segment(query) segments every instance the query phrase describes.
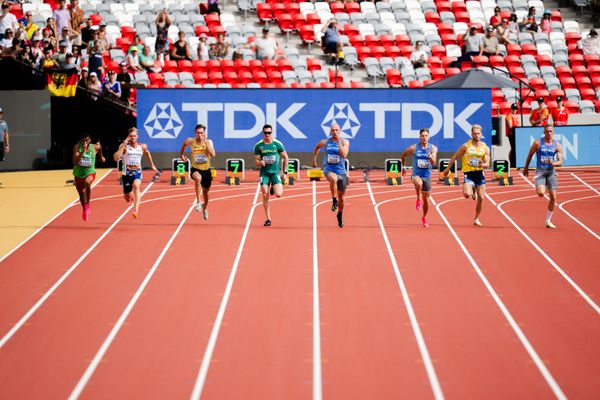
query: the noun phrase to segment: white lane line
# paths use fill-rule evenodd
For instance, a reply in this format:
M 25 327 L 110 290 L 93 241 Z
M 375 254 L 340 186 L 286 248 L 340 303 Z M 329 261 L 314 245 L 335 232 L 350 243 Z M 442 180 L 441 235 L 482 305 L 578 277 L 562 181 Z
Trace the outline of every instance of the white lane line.
M 86 370 L 69 396 L 69 400 L 73 400 L 78 399 L 87 384 L 95 371 L 100 362 L 122 327 L 158 267 L 162 261 L 168 250 L 179 233 L 194 207 L 194 204 L 192 204 L 158 257 L 137 290 L 113 327 L 113 328 L 102 344 Z
M 585 185 L 597 194 L 600 195 L 600 191 L 599 191 L 586 182 L 582 179 L 573 173 L 571 173 L 572 176 L 579 181 Z
M 0 348 L 2 348 L 27 321 L 45 302 L 68 277 L 100 243 L 112 230 L 131 209 L 133 205 L 129 205 L 123 212 L 84 253 L 54 284 L 50 289 L 48 289 L 45 293 L 9 331 L 0 341 Z M 154 182 L 150 182 L 141 194 L 143 196 L 152 186 Z
M 42 230 L 50 224 L 65 212 L 71 207 L 79 202 L 79 199 L 76 199 L 69 203 L 66 207 L 60 211 L 44 224 L 40 227 L 24 240 L 11 250 L 7 253 L 4 256 L 0 257 L 0 263 L 16 251 L 35 236 Z M 95 187 L 113 171 L 110 168 L 107 173 L 101 177 L 98 181 L 94 182 L 93 187 Z
M 320 312 L 320 303 L 319 274 L 318 251 L 317 218 L 317 203 L 316 182 L 313 180 L 312 189 L 312 207 L 313 229 L 313 297 L 313 386 L 313 400 L 322 400 L 322 377 L 321 354 Z
M 536 195 L 528 196 L 507 200 L 499 204 L 497 204 L 486 192 L 486 197 L 492 202 L 503 215 L 521 234 L 546 260 L 577 292 L 594 310 L 596 313 L 600 314 L 600 307 L 577 285 L 551 257 L 547 255 L 531 237 L 525 233 L 523 229 L 502 209 L 502 205 L 512 202 L 524 199 L 539 197 Z M 564 192 L 564 194 L 571 193 L 578 193 L 588 190 L 586 189 Z
M 450 199 L 442 202 L 436 205 L 436 209 L 472 266 L 495 302 L 524 347 L 556 397 L 561 400 L 568 399 L 554 378 L 546 367 L 534 348 L 516 322 L 513 317 L 475 261 L 470 254 L 454 229 L 442 211 L 441 206 L 448 202 L 460 199 Z
M 212 357 L 225 312 L 231 292 L 243 250 L 256 206 L 258 205 L 257 201 L 260 190 L 260 184 L 257 184 L 252 206 L 249 213 L 244 231 L 241 239 L 225 290 L 215 321 L 213 325 L 209 339 L 194 386 L 191 396 L 191 400 L 198 400 L 201 396 Z
M 594 232 L 594 231 L 565 209 L 564 206 L 569 203 L 576 201 L 593 198 L 597 198 L 598 196 L 596 195 L 592 195 L 594 196 L 589 196 L 577 198 L 562 202 L 559 206 L 560 209 L 566 214 L 598 240 L 600 240 L 600 236 Z
M 392 264 L 396 279 L 400 288 L 403 300 L 410 320 L 413 333 L 417 341 L 418 347 L 422 357 L 431 388 L 433 392 L 434 398 L 440 400 L 444 399 L 444 395 L 440 384 L 424 338 L 420 328 L 419 323 L 407 290 L 406 285 L 400 271 L 394 254 L 382 219 L 379 210 L 380 204 L 376 203 L 370 184 L 367 183 L 370 198 L 375 211 L 381 232 L 388 251 L 389 258 Z M 412 195 L 404 197 L 405 198 L 413 197 Z

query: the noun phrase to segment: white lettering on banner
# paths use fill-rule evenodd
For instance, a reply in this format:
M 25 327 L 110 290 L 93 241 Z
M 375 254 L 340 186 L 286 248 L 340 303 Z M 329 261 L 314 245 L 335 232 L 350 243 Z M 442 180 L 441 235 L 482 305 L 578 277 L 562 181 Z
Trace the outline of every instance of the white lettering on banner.
M 470 137 L 471 131 L 471 125 L 467 120 L 470 116 L 476 112 L 477 110 L 483 106 L 483 103 L 471 103 L 458 115 L 453 119 L 459 127 L 461 127 Z M 453 135 L 447 138 L 452 138 L 455 136 Z
M 563 151 L 562 154 L 564 160 L 567 161 L 569 158 L 569 153 L 573 154 L 574 159 L 578 160 L 578 134 L 573 132 L 572 138 L 572 142 L 567 138 L 565 134 L 555 134 L 554 136 L 557 141 L 561 143 Z
M 202 124 L 208 127 L 208 112 L 212 112 L 223 111 L 223 103 L 182 103 L 182 111 L 189 111 L 197 113 L 196 124 Z
M 276 119 L 279 124 L 285 129 L 292 138 L 297 139 L 307 139 L 307 136 L 292 123 L 289 119 L 292 117 L 302 109 L 307 103 L 294 103 L 289 107 Z M 276 103 L 270 103 L 267 105 L 274 104 Z M 274 112 L 274 113 L 276 117 L 276 112 Z M 272 125 L 275 126 L 275 124 Z
M 401 103 L 360 103 L 359 110 L 365 112 L 373 112 L 375 125 L 374 126 L 374 139 L 385 139 L 386 128 L 385 121 L 385 112 L 399 112 L 401 109 Z
M 444 103 L 444 112 L 443 135 L 443 139 L 454 139 L 454 103 Z M 430 131 L 430 137 L 433 136 Z
M 416 129 L 412 129 L 412 112 L 425 112 L 430 114 L 433 120 L 432 126 L 429 128 L 431 137 L 435 136 L 440 130 L 442 126 L 442 114 L 438 108 L 431 104 L 425 103 L 403 103 L 402 124 L 402 138 L 410 138 L 419 139 L 419 132 L 422 127 L 417 127 Z
M 265 115 L 261 109 L 256 104 L 250 103 L 225 103 L 224 122 L 224 133 L 226 139 L 245 139 L 252 138 L 260 134 L 262 126 L 265 124 Z M 254 119 L 254 125 L 247 129 L 235 129 L 235 112 L 244 113 L 248 113 L 252 115 Z M 251 117 L 246 119 L 251 121 Z

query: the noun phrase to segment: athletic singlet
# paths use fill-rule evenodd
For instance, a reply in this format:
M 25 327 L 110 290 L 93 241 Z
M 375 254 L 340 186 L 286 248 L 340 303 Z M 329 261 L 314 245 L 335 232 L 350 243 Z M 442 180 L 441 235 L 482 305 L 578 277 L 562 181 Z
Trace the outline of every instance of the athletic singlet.
M 326 153 L 324 159 L 324 165 L 327 164 L 334 166 L 341 164 L 343 165 L 345 160 L 340 154 L 340 142 L 334 142 L 330 137 L 326 143 Z
M 413 157 L 413 175 L 421 177 L 426 178 L 430 177 L 431 173 L 432 166 L 430 161 L 429 154 L 433 153 L 430 142 L 423 150 L 421 143 L 417 143 Z
M 91 174 L 95 174 L 95 150 L 94 145 L 90 144 L 87 151 L 83 153 L 78 164 L 74 165 L 73 172 L 73 176 L 80 178 L 84 178 Z M 83 146 L 79 143 L 79 152 L 83 151 Z
M 467 143 L 467 148 L 465 152 L 462 157 L 462 172 L 483 171 L 482 163 L 486 153 L 487 145 L 481 141 L 481 146 L 475 146 L 471 139 Z
M 138 145 L 135 149 L 129 145 L 127 145 L 125 155 L 124 153 L 122 157 L 123 161 L 123 174 L 134 174 L 141 171 L 141 161 L 143 153 L 142 145 Z
M 208 151 L 206 144 L 200 144 L 195 140 L 194 140 L 191 147 L 192 151 L 192 167 L 199 170 L 207 170 L 210 168 L 210 164 L 211 158 Z
M 554 168 L 553 164 L 548 163 L 550 160 L 554 160 L 554 157 L 557 151 L 557 143 L 554 139 L 551 144 L 547 144 L 544 139 L 541 139 L 539 148 L 536 152 L 536 158 L 537 162 L 536 165 L 538 169 L 553 170 Z

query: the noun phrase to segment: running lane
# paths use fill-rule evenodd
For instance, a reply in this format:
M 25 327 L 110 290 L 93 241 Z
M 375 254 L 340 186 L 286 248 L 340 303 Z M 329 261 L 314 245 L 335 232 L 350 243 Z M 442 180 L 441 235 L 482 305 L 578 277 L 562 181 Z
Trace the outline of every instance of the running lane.
M 191 203 L 193 197 L 191 196 L 142 204 L 139 219 L 134 221 L 128 214 L 57 289 L 28 321 L 0 351 L 0 398 L 11 398 L 17 392 L 20 398 L 66 398 L 69 394 L 136 289 Z M 153 198 L 148 192 L 143 200 Z M 71 265 L 62 265 L 65 270 Z
M 552 267 L 543 257 L 509 222 L 487 198 L 481 218 L 484 226 L 477 228 L 471 225 L 473 205 L 471 200 L 458 200 L 441 205 L 441 209 L 506 306 L 550 373 L 567 397 L 578 398 L 587 398 L 600 391 L 600 381 L 596 380 L 600 365 L 600 317 Z M 530 233 L 536 231 L 540 235 L 554 235 L 558 233 L 544 228 L 536 217 L 533 202 L 510 210 L 512 215 L 520 220 L 526 215 L 534 214 L 531 221 Z M 502 188 L 490 184 L 488 188 L 492 198 L 498 202 L 503 199 L 520 197 L 527 193 L 535 195 L 535 191 L 519 191 L 512 187 Z M 564 267 L 573 266 L 576 262 L 572 258 Z M 554 244 L 557 250 L 562 244 L 555 238 Z M 580 235 L 589 235 L 578 227 Z M 514 362 L 524 362 L 523 357 Z
M 193 211 L 174 241 L 104 358 L 109 361 L 100 364 L 82 393 L 82 398 L 107 398 L 182 399 L 189 398 L 210 333 L 236 253 L 245 225 L 244 219 L 251 207 L 256 184 L 233 188 L 213 185 L 209 209 L 209 221 L 204 221 L 201 214 Z
M 0 263 L 0 338 L 4 336 L 19 320 L 60 277 L 104 232 L 125 209 L 126 205 L 122 199 L 113 198 L 109 200 L 94 201 L 98 198 L 115 194 L 115 189 L 109 182 L 116 179 L 116 173 L 111 173 L 96 187 L 92 189 L 92 214 L 87 222 L 82 221 L 81 215 L 82 211 L 79 203 L 71 207 Z
M 331 197 L 329 193 L 318 197 L 317 202 L 325 202 L 317 208 L 318 239 L 318 255 L 320 286 L 323 399 L 353 399 L 432 398 L 432 392 L 410 323 L 381 233 L 366 185 L 362 183 L 354 183 L 349 186 L 344 214 L 345 226 L 342 230 L 337 225 L 335 214 L 330 211 Z
M 273 223 L 272 227 L 264 227 L 265 216 L 261 203 L 256 207 L 222 324 L 202 394 L 202 399 L 309 399 L 312 391 L 311 377 L 312 365 L 312 328 L 310 324 L 312 317 L 312 231 L 311 212 L 312 192 L 310 183 L 304 182 L 285 189 L 283 199 L 275 201 L 271 197 L 271 214 Z M 236 251 L 238 242 L 231 242 L 230 249 Z M 201 349 L 205 342 L 199 342 Z
M 410 191 L 396 194 L 375 195 L 384 224 L 399 267 L 404 278 L 427 345 L 430 351 L 443 393 L 448 398 L 478 398 L 495 399 L 518 398 L 545 398 L 552 394 L 494 301 L 431 203 L 428 215 L 430 228 L 421 227 L 421 213 L 415 210 L 416 197 L 410 181 L 406 179 Z M 432 193 L 437 202 L 462 196 L 460 189 L 434 184 Z M 461 200 L 455 205 L 460 208 L 463 223 L 471 222 L 474 204 L 472 200 Z

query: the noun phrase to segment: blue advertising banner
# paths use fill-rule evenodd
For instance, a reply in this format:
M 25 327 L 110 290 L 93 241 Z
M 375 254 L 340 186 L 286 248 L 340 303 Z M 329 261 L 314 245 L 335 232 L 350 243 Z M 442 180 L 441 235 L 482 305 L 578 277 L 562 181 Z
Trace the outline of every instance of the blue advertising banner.
M 332 123 L 341 125 L 343 136 L 351 141 L 351 152 L 399 152 L 417 141 L 420 128 L 430 128 L 430 141 L 442 151 L 454 151 L 469 138 L 471 125 L 482 125 L 486 144 L 491 145 L 491 93 L 489 89 L 461 90 L 326 89 L 278 89 L 268 90 L 246 89 L 143 89 L 138 92 L 137 119 L 141 142 L 148 143 L 152 151 L 172 152 L 178 150 L 183 139 L 192 136 L 196 124 L 206 124 L 209 136 L 214 142 L 217 151 L 240 152 L 251 151 L 256 142 L 262 138 L 261 129 L 264 124 L 272 124 L 276 139 L 281 141 L 289 152 L 311 152 L 318 141 L 327 137 Z
M 554 126 L 554 138 L 562 145 L 563 165 L 568 166 L 593 165 L 600 165 L 600 126 L 596 125 L 580 125 L 576 126 Z M 528 153 L 532 143 L 536 140 L 543 138 L 543 127 L 520 127 L 516 129 L 515 136 L 517 152 L 516 155 L 517 167 L 524 167 Z M 536 160 L 534 155 L 530 166 L 535 167 Z

